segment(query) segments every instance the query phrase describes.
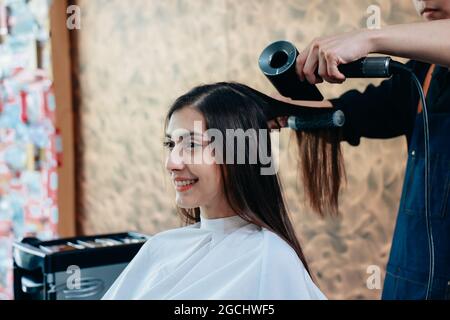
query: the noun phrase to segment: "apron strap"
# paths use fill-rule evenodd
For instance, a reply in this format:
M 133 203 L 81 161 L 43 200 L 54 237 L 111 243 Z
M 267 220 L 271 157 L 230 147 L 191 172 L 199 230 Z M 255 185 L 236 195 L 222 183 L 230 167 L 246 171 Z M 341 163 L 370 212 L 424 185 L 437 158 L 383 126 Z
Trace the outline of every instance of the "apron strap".
M 427 97 L 427 95 L 432 77 L 433 72 L 435 68 L 435 64 L 432 64 L 429 68 L 422 86 L 425 98 Z M 419 96 L 419 100 L 417 109 L 417 113 L 421 113 L 422 111 L 422 103 L 420 98 Z

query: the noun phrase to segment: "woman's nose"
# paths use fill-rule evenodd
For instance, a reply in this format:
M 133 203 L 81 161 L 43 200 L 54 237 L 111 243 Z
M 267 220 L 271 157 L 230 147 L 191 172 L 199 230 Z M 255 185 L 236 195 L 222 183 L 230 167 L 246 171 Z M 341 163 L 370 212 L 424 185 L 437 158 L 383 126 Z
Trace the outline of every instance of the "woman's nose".
M 182 150 L 179 146 L 175 146 L 169 153 L 166 159 L 166 161 L 165 166 L 168 171 L 177 170 L 182 170 L 185 166 L 185 165 L 182 154 Z

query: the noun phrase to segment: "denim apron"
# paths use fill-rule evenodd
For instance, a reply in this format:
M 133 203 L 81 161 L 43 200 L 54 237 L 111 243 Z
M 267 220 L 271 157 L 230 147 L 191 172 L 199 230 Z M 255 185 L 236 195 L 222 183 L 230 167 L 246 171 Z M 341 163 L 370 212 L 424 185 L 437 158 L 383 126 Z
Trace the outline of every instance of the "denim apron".
M 427 228 L 427 220 L 425 214 L 425 190 L 424 167 L 425 151 L 422 113 L 416 116 L 414 130 L 408 148 L 408 158 L 403 188 L 384 285 L 382 299 L 450 299 L 450 107 L 444 112 L 434 113 L 429 111 L 429 119 L 430 155 L 429 159 L 430 169 L 429 175 L 430 199 L 429 228 Z M 430 259 L 430 253 L 429 238 L 431 242 L 431 249 L 434 254 L 434 259 Z M 427 291 L 430 273 L 431 275 L 431 289 Z

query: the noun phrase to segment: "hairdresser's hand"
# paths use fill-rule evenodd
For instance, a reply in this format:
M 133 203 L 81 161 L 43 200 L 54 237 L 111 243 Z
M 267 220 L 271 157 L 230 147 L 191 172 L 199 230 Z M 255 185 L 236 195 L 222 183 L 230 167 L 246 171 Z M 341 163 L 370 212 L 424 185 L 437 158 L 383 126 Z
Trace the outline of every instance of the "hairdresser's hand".
M 267 123 L 268 127 L 271 131 L 275 130 L 279 130 L 278 131 L 282 128 L 287 127 L 288 116 L 282 116 L 274 119 L 269 120 Z M 271 94 L 271 97 L 280 101 L 286 102 L 289 103 L 295 103 L 295 101 L 276 92 Z
M 373 49 L 372 39 L 371 34 L 372 30 L 359 30 L 353 32 L 327 37 L 318 38 L 312 41 L 298 56 L 296 62 L 296 69 L 299 76 L 302 81 L 306 80 L 312 84 L 320 83 L 324 80 L 331 83 L 341 83 L 345 81 L 345 77 L 338 69 L 338 65 L 352 62 L 371 53 Z
M 282 128 L 286 127 L 288 118 L 287 116 L 282 116 L 284 117 L 278 117 L 267 122 L 268 127 L 271 131 L 275 130 L 279 130 L 278 131 Z

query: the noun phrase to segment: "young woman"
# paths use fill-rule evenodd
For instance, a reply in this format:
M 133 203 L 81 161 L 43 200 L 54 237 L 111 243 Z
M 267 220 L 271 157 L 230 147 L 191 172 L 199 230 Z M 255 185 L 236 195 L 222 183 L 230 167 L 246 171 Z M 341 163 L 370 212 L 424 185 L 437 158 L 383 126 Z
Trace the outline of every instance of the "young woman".
M 311 279 L 308 266 L 288 215 L 277 173 L 262 174 L 263 165 L 259 154 L 256 161 L 251 162 L 251 146 L 242 150 L 226 139 L 230 129 L 247 131 L 252 129 L 258 132 L 267 132 L 267 121 L 262 110 L 267 106 L 267 102 L 253 90 L 243 85 L 234 83 L 217 83 L 197 87 L 177 99 L 168 112 L 166 123 L 166 139 L 164 143 L 167 149 L 166 168 L 176 191 L 176 203 L 187 224 L 183 227 L 161 232 L 150 238 L 104 296 L 104 299 L 326 299 L 322 293 Z M 256 141 L 257 150 L 271 150 L 270 136 L 263 140 L 260 135 L 253 136 L 249 135 L 246 140 L 247 146 Z M 225 137 L 221 148 L 214 148 L 208 129 L 213 129 Z M 244 163 L 237 161 L 240 156 L 244 156 Z

